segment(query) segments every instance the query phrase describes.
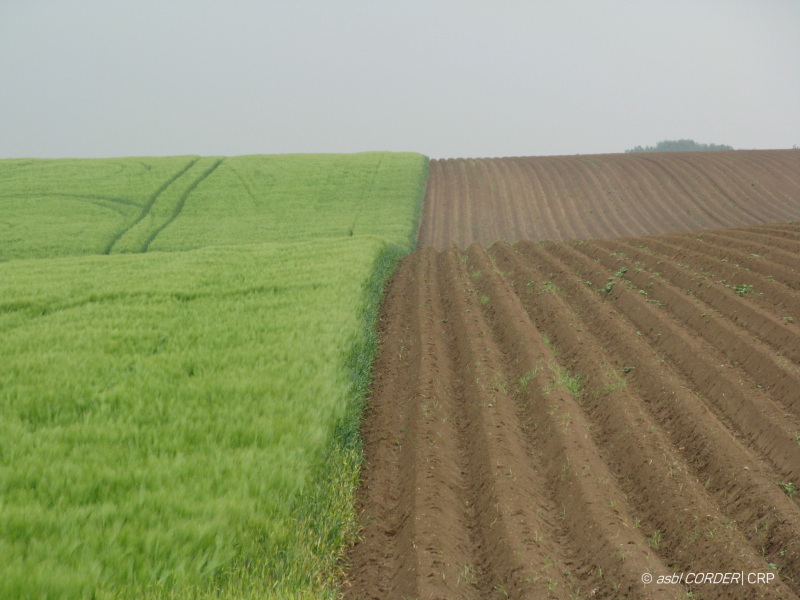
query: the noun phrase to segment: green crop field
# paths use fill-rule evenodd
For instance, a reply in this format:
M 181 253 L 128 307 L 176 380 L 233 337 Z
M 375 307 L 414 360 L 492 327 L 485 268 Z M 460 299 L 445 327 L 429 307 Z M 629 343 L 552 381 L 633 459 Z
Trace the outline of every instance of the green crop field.
M 415 154 L 385 153 L 364 153 L 352 155 L 285 155 L 220 158 L 181 157 L 99 160 L 0 160 L 0 261 L 18 258 L 46 258 L 84 254 L 188 250 L 207 246 L 272 242 L 299 242 L 326 237 L 378 235 L 390 242 L 407 246 L 418 206 L 408 200 L 416 197 L 427 170 L 425 158 Z
M 375 344 L 373 324 L 383 281 L 413 240 L 428 160 L 416 154 L 369 153 L 353 155 L 254 156 L 230 158 L 169 157 L 140 159 L 0 161 L 0 558 L 0 598 L 206 598 L 319 597 L 329 593 L 337 554 L 353 531 L 352 496 L 359 472 L 358 419 Z

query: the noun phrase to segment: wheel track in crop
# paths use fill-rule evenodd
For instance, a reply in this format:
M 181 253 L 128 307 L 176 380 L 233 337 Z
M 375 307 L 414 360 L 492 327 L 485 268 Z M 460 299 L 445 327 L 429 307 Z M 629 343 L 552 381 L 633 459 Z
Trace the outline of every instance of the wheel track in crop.
M 219 158 L 208 168 L 196 178 L 179 199 L 170 217 L 150 234 L 143 244 L 140 251 L 143 253 L 147 251 L 150 245 L 160 233 L 170 225 L 179 216 L 185 205 L 187 199 L 191 193 L 223 163 L 224 158 Z
M 94 195 L 87 195 L 64 193 L 52 193 L 48 192 L 35 194 L 39 197 L 56 198 L 65 198 L 85 200 L 89 203 L 118 213 L 124 218 L 128 217 L 128 214 L 122 207 L 128 206 L 134 209 L 141 208 L 141 205 L 129 200 L 113 197 Z M 25 194 L 17 193 L 15 194 L 1 194 L 0 198 L 17 198 L 30 199 L 30 194 Z
M 171 185 L 187 172 L 196 163 L 201 159 L 199 157 L 191 160 L 181 169 L 168 179 L 151 195 L 143 206 L 141 211 L 137 218 L 127 226 L 115 234 L 104 250 L 103 254 L 109 255 L 117 242 L 129 231 L 145 218 L 160 195 Z
M 230 169 L 230 171 L 234 173 L 244 188 L 253 204 L 254 207 L 258 207 L 260 203 L 258 199 L 247 182 L 235 167 L 230 162 L 226 164 L 226 168 Z
M 141 208 L 141 204 L 134 202 L 135 201 L 114 197 L 97 195 L 75 194 L 60 192 L 58 193 L 48 192 L 35 193 L 35 196 L 42 197 L 62 197 L 101 201 L 105 201 L 113 203 Z M 12 194 L 0 194 L 0 198 L 31 198 L 31 193 L 14 193 Z
M 429 244 L 442 251 L 452 243 L 465 250 L 473 241 L 488 245 L 496 241 L 590 239 L 732 227 L 742 227 L 800 219 L 800 150 L 762 150 L 752 151 L 698 152 L 433 160 L 418 239 L 420 248 Z
M 438 252 L 429 246 L 407 257 L 389 284 L 379 327 L 381 340 L 370 404 L 362 430 L 366 460 L 359 496 L 364 536 L 348 556 L 352 564 L 343 590 L 347 598 L 680 598 L 796 598 L 800 592 L 800 500 L 785 493 L 777 482 L 800 482 L 800 292 L 780 279 L 800 280 L 800 271 L 774 259 L 800 255 L 798 224 L 605 240 L 481 245 Z M 780 572 L 768 586 L 642 585 L 641 575 L 693 571 Z M 500 192 L 496 174 L 514 171 L 488 165 L 470 182 L 484 194 Z M 734 289 L 742 283 L 753 287 L 740 294 Z

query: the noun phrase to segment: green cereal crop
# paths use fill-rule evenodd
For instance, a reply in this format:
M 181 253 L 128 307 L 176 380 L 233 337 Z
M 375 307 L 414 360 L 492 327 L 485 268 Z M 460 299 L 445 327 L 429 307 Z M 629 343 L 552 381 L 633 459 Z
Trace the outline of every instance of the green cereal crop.
M 76 161 L 0 161 L 0 205 L 6 227 L 0 227 L 0 527 L 0 598 L 152 598 L 333 597 L 338 554 L 355 533 L 353 499 L 360 464 L 359 417 L 376 343 L 374 323 L 383 283 L 401 255 L 411 249 L 428 162 L 420 155 L 377 153 L 362 155 L 212 158 L 190 157 Z

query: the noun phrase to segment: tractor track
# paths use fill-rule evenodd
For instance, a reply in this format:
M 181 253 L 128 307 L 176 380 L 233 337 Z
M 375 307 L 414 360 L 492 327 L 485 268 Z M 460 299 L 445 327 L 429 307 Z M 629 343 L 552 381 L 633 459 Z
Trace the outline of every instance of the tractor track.
M 142 246 L 140 252 L 144 253 L 148 250 L 150 245 L 160 233 L 172 223 L 180 214 L 183 209 L 187 199 L 191 193 L 223 163 L 224 158 L 217 158 L 214 163 L 199 175 L 190 185 L 177 202 L 171 215 L 147 237 Z
M 109 255 L 118 241 L 130 231 L 146 217 L 157 200 L 162 193 L 195 165 L 201 159 L 195 158 L 190 160 L 187 164 L 168 179 L 151 195 L 141 208 L 139 215 L 129 224 L 114 235 L 104 250 L 103 254 Z

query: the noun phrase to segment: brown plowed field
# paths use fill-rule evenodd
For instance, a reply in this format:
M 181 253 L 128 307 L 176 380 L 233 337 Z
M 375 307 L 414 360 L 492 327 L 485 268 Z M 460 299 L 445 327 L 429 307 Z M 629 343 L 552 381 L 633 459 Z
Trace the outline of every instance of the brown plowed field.
M 487 246 L 497 241 L 591 239 L 733 227 L 782 222 L 800 218 L 800 150 L 756 150 L 746 151 L 621 154 L 485 159 L 460 159 L 432 160 L 419 235 L 419 247 L 432 246 L 442 251 L 453 243 L 464 249 L 475 241 Z
M 800 485 L 800 224 L 781 225 L 608 240 L 505 244 L 439 252 L 430 247 L 407 257 L 389 284 L 379 326 L 381 342 L 370 406 L 363 425 L 366 459 L 359 499 L 364 523 L 363 538 L 353 549 L 344 595 L 350 599 L 519 598 L 797 598 L 800 593 L 800 496 L 788 484 Z M 769 584 L 642 584 L 642 574 L 693 573 L 776 573 Z

